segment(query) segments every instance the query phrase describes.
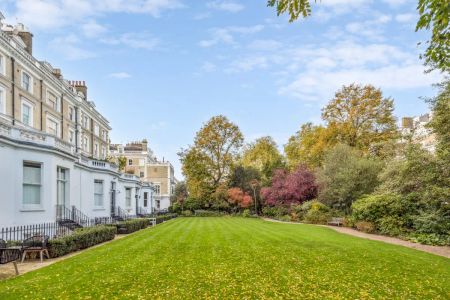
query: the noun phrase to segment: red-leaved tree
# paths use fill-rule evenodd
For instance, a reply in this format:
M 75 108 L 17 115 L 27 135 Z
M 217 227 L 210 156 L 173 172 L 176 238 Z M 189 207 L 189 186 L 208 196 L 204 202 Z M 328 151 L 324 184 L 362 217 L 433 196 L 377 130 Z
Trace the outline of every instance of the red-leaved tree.
M 236 207 L 244 208 L 248 208 L 252 203 L 253 201 L 252 197 L 240 189 L 240 188 L 235 187 L 233 188 L 228 189 L 227 193 L 228 197 L 228 202 L 232 205 Z
M 272 186 L 261 189 L 261 195 L 267 205 L 272 206 L 279 205 L 283 205 L 287 206 L 293 204 L 300 204 L 306 201 L 314 199 L 317 195 L 318 188 L 316 182 L 314 174 L 305 166 L 299 166 L 296 170 L 289 174 L 286 170 L 276 170 L 272 178 Z

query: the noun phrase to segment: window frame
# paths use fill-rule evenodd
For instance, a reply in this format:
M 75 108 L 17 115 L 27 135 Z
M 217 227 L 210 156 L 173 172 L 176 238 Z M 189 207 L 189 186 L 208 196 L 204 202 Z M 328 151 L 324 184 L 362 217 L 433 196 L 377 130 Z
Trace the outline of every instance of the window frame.
M 94 179 L 94 207 L 98 209 L 99 208 L 104 208 L 104 180 L 98 179 Z M 97 193 L 96 188 L 96 184 L 101 184 L 101 193 Z M 95 196 L 100 196 L 101 202 L 100 206 L 97 202 L 97 197 Z
M 128 208 L 132 207 L 132 188 L 130 187 L 125 187 L 125 206 Z M 127 192 L 129 191 L 129 198 Z
M 24 160 L 23 162 L 22 160 L 22 192 L 21 209 L 24 210 L 42 210 L 43 208 L 42 198 L 43 190 L 42 180 L 43 178 L 43 163 L 41 162 L 28 161 Z M 29 186 L 38 187 L 39 191 L 38 196 L 39 194 L 39 203 L 37 204 L 28 204 L 24 203 L 24 188 L 25 186 Z M 25 182 L 25 168 L 26 166 L 31 167 L 38 167 L 40 171 L 39 172 L 40 176 L 39 181 L 39 183 L 31 183 Z
M 34 104 L 33 104 L 25 98 L 23 96 L 21 99 L 21 120 L 22 124 L 23 124 L 30 127 L 34 127 Z M 26 123 L 24 121 L 23 115 L 24 117 L 23 111 L 23 107 L 26 106 L 30 109 L 29 121 L 30 122 Z
M 6 76 L 6 56 L 0 53 L 0 74 L 4 76 Z
M 48 122 L 48 121 L 52 122 L 56 124 L 56 132 L 55 134 L 48 132 L 48 124 L 46 123 L 46 133 L 54 136 L 59 137 L 60 131 L 60 123 L 54 118 L 50 116 L 47 116 L 46 118 L 46 122 Z
M 21 85 L 22 89 L 26 91 L 31 94 L 33 94 L 33 86 L 34 84 L 32 75 L 26 71 L 22 70 L 21 71 Z M 24 75 L 28 76 L 29 80 L 29 88 L 27 89 L 24 85 Z
M 6 87 L 4 87 L 1 83 L 0 86 L 0 114 L 5 114 L 6 116 Z

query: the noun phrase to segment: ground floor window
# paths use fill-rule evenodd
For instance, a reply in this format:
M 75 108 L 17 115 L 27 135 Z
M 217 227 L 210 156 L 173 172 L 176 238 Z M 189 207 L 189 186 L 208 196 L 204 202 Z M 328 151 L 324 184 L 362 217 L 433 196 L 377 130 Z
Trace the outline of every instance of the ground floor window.
M 103 181 L 101 180 L 94 180 L 94 205 L 97 207 L 103 207 Z
M 57 171 L 57 201 L 58 205 L 70 206 L 69 205 L 69 194 L 68 190 L 69 178 L 69 170 L 58 166 Z
M 156 200 L 156 208 L 159 209 L 160 209 L 160 200 Z
M 144 207 L 147 207 L 148 205 L 148 192 L 144 192 L 144 204 L 143 202 Z
M 40 163 L 28 162 L 23 162 L 23 196 L 22 203 L 25 208 L 35 208 L 41 206 L 41 179 L 42 175 L 41 172 L 42 166 Z
M 126 188 L 125 191 L 125 203 L 127 207 L 131 207 L 131 188 Z

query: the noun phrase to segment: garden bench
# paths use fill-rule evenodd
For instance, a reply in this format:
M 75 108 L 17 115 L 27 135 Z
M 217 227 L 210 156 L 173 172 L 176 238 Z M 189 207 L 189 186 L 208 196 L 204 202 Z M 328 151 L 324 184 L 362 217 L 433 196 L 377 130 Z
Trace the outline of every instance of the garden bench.
M 49 255 L 47 248 L 47 244 L 49 239 L 49 237 L 45 235 L 36 235 L 31 237 L 24 240 L 22 244 L 22 264 L 25 259 L 27 254 L 30 253 L 34 253 L 38 252 L 40 256 L 40 261 L 43 262 L 43 255 L 45 254 L 47 258 L 50 258 Z
M 344 222 L 344 218 L 337 218 L 333 217 L 330 221 L 327 222 L 328 225 L 338 226 L 342 226 Z
M 19 275 L 19 273 L 16 260 L 20 259 L 21 253 L 21 247 L 7 247 L 7 242 L 1 239 L 0 240 L 0 264 L 5 264 L 11 262 L 13 262 L 14 267 L 16 275 Z

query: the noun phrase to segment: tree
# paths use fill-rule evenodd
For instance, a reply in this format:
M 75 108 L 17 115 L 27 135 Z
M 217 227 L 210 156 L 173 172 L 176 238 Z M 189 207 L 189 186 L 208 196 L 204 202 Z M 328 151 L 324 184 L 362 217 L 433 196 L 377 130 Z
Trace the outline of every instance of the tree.
M 245 192 L 250 193 L 252 190 L 251 184 L 252 180 L 260 180 L 261 176 L 258 170 L 252 167 L 245 167 L 241 165 L 236 165 L 233 169 L 229 178 L 229 182 L 228 183 L 229 187 L 237 187 Z
M 120 156 L 117 158 L 118 166 L 119 171 L 123 171 L 125 169 L 127 160 L 125 156 Z
M 448 0 L 419 0 L 417 9 L 418 9 L 420 17 L 416 27 L 416 31 L 425 29 L 427 30 L 431 30 L 431 39 L 426 42 L 428 46 L 423 55 L 421 55 L 425 60 L 425 64 L 431 68 L 429 69 L 439 69 L 445 72 L 450 72 L 450 30 L 449 26 L 450 12 L 450 4 Z
M 373 158 L 363 157 L 362 153 L 346 145 L 341 144 L 332 149 L 328 150 L 324 158 L 323 167 L 317 171 L 317 179 L 319 186 L 319 190 L 318 199 L 323 203 L 341 210 L 349 211 L 352 203 L 363 195 L 372 193 L 379 183 L 377 176 L 380 171 L 382 166 L 380 162 Z
M 243 136 L 238 127 L 232 123 L 225 117 L 220 115 L 212 118 L 197 132 L 194 142 L 194 145 L 179 153 L 180 159 L 182 163 L 182 171 L 186 178 L 186 182 L 189 192 L 195 198 L 209 197 L 219 185 L 224 184 L 228 178 L 235 160 L 243 142 Z
M 450 79 L 448 79 L 439 85 L 439 92 L 437 96 L 429 100 L 433 113 L 433 117 L 429 124 L 429 126 L 436 135 L 437 144 L 436 151 L 437 155 L 445 162 L 450 166 Z
M 350 146 L 355 147 L 367 153 L 373 145 L 390 141 L 398 136 L 396 122 L 393 113 L 394 108 L 392 99 L 383 97 L 381 90 L 369 85 L 364 86 L 355 84 L 347 86 L 343 86 L 341 90 L 337 91 L 334 98 L 330 102 L 322 111 L 322 117 L 332 131 L 337 134 L 337 140 Z
M 184 203 L 188 196 L 187 187 L 185 182 L 183 181 L 179 181 L 175 186 L 174 193 L 171 197 L 171 203 L 173 204 L 177 203 L 180 207 L 182 211 L 183 209 Z
M 269 184 L 274 170 L 284 167 L 284 160 L 278 149 L 277 145 L 273 139 L 269 135 L 258 139 L 254 142 L 247 145 L 243 153 L 242 162 L 243 166 L 253 168 L 259 171 L 263 185 Z
M 440 69 L 447 73 L 450 69 L 450 32 L 449 28 L 450 10 L 450 6 L 448 0 L 419 0 L 417 8 L 420 17 L 416 26 L 416 31 L 426 29 L 432 32 L 431 40 L 427 41 L 428 46 L 425 52 L 421 57 L 425 57 L 425 64 L 431 67 L 431 69 Z M 289 22 L 292 22 L 301 17 L 305 18 L 311 15 L 311 0 L 268 0 L 267 5 L 276 8 L 278 16 L 287 12 L 290 17 Z
M 236 208 L 248 208 L 252 204 L 253 200 L 251 196 L 245 192 L 240 189 L 241 188 L 234 187 L 227 190 L 228 201 L 229 203 Z
M 311 123 L 307 123 L 302 125 L 300 130 L 294 135 L 290 137 L 288 143 L 285 145 L 284 150 L 286 155 L 289 168 L 294 169 L 301 164 L 306 164 L 308 167 L 313 168 L 320 166 L 322 162 L 325 151 L 336 144 L 335 135 L 330 128 L 320 126 L 316 126 Z
M 286 170 L 281 169 L 275 171 L 272 180 L 272 185 L 273 186 L 261 189 L 261 195 L 267 205 L 272 206 L 281 205 L 288 206 L 294 204 L 301 204 L 306 201 L 314 199 L 317 195 L 317 186 L 314 175 L 306 166 L 300 165 L 294 172 L 290 173 Z

